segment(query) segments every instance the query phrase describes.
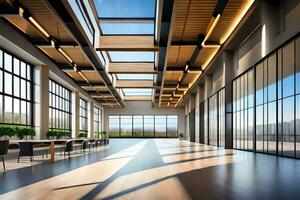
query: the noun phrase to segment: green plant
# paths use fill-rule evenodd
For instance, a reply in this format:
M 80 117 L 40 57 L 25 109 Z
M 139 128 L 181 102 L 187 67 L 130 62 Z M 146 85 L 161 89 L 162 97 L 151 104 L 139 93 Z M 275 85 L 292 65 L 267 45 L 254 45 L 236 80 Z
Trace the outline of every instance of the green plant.
M 102 139 L 103 138 L 105 138 L 107 133 L 105 132 L 107 131 L 101 131 L 98 133 L 98 137 Z
M 1 126 L 0 129 L 0 137 L 3 137 L 3 135 L 6 139 L 6 135 L 7 136 L 11 137 L 15 135 L 16 131 L 16 129 L 8 126 Z
M 183 138 L 184 134 L 183 133 L 179 133 L 178 136 L 179 138 Z
M 47 132 L 47 138 L 55 137 L 56 135 L 56 131 L 50 130 Z
M 16 130 L 17 136 L 19 139 L 23 139 L 25 135 L 26 139 L 27 139 L 28 136 L 31 136 L 32 139 L 34 135 L 35 137 L 36 135 L 35 130 L 32 128 L 21 128 L 17 127 Z
M 80 132 L 78 136 L 80 138 L 87 138 L 87 133 L 81 132 Z

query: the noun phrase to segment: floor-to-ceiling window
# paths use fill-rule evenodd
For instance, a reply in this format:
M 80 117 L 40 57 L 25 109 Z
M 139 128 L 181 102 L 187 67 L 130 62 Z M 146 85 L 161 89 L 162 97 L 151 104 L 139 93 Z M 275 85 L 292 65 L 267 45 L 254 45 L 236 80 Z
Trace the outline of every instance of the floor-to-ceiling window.
M 210 145 L 220 146 L 224 147 L 225 145 L 225 89 L 222 89 L 209 98 L 208 103 L 208 113 L 209 111 L 208 118 L 208 137 L 207 141 L 208 141 Z
M 177 137 L 178 127 L 178 119 L 177 115 L 167 115 L 167 136 L 170 137 Z
M 70 135 L 71 133 L 71 114 L 72 116 L 71 109 L 71 91 L 59 84 L 52 80 L 49 80 L 49 129 L 57 131 L 62 131 L 66 133 L 66 135 Z
M 165 137 L 167 136 L 166 131 L 167 133 L 167 124 L 166 115 L 159 115 L 155 116 L 155 136 L 158 137 Z
M 253 150 L 253 134 L 254 126 L 253 128 L 254 112 L 253 113 L 254 105 L 254 70 L 252 69 L 233 81 L 233 147 L 237 149 Z
M 82 99 L 80 99 L 80 125 L 79 129 L 80 127 L 80 132 L 83 133 L 87 133 L 88 131 L 88 116 L 87 101 L 86 101 Z
M 251 69 L 233 81 L 233 147 L 237 149 L 256 150 L 256 152 L 261 152 L 271 154 L 276 154 L 291 157 L 300 157 L 300 118 L 299 120 L 300 112 L 300 63 L 299 58 L 300 46 L 299 37 L 289 42 L 263 59 Z
M 102 112 L 101 112 L 102 110 L 96 107 L 94 107 L 94 133 L 96 137 L 98 135 L 101 130 L 102 132 L 102 126 L 101 122 L 102 116 Z
M 33 97 L 33 83 L 32 76 L 33 70 L 32 66 L 17 58 L 9 53 L 5 51 L 0 49 L 0 124 L 12 124 L 17 125 L 32 126 Z
M 109 133 L 110 137 L 177 137 L 178 127 L 178 117 L 175 115 L 110 115 L 109 118 Z
M 132 122 L 133 122 L 132 120 L 132 116 L 130 115 L 121 115 L 120 118 L 120 133 L 122 137 L 128 137 L 132 135 L 132 129 L 133 125 Z

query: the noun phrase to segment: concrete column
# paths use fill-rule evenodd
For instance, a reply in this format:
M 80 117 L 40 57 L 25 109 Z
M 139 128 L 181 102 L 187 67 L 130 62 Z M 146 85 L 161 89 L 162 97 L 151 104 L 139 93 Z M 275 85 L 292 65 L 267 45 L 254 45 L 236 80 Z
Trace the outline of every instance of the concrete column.
M 35 84 L 34 89 L 34 101 L 35 99 L 34 108 L 33 118 L 34 120 L 34 125 L 36 132 L 36 139 L 46 139 L 48 130 L 49 130 L 49 72 L 48 67 L 44 66 L 35 66 L 34 73 L 34 80 Z
M 94 103 L 92 102 L 88 102 L 88 138 L 94 138 Z
M 79 100 L 80 102 L 79 93 L 80 92 L 76 91 L 72 93 L 72 113 L 73 111 L 72 116 L 72 138 L 77 138 L 77 137 L 79 133 L 79 119 L 80 121 L 79 116 L 79 109 L 80 109 L 79 105 L 80 107 Z
M 225 51 L 223 54 L 223 61 L 225 76 L 225 148 L 228 149 L 232 149 L 233 147 L 233 137 L 232 118 L 232 89 L 233 69 L 233 52 L 229 51 Z

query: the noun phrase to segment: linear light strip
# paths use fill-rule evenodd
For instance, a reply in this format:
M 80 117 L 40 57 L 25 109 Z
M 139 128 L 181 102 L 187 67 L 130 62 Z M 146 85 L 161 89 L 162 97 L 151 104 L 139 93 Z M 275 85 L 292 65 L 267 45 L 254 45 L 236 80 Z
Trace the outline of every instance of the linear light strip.
M 234 22 L 227 33 L 225 33 L 225 35 L 221 37 L 220 44 L 222 45 L 229 37 L 233 32 L 244 16 L 250 8 L 254 2 L 256 0 L 249 0 L 247 4 L 245 5 L 243 9 L 240 13 L 239 15 Z M 206 68 L 216 55 L 220 47 L 219 46 L 216 50 L 210 57 L 205 64 L 200 67 L 204 70 Z M 197 80 L 198 80 L 202 73 L 197 76 L 197 77 L 190 85 L 189 83 L 189 88 L 193 87 L 193 86 Z M 182 100 L 185 95 L 183 95 L 175 106 L 176 108 L 180 102 L 181 103 Z M 212 27 L 215 25 L 213 24 L 210 29 L 208 33 L 211 32 L 212 32 Z M 219 15 L 218 15 L 215 20 L 214 23 L 215 23 Z M 207 38 L 209 37 L 204 37 Z M 202 45 L 203 47 L 203 44 Z

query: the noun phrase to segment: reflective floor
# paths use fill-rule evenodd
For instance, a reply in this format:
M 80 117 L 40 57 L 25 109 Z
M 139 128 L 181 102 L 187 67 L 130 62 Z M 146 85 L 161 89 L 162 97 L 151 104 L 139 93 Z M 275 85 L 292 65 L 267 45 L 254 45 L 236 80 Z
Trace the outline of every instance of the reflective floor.
M 227 150 L 215 147 L 171 139 L 111 139 L 110 147 L 68 159 L 60 160 L 53 164 L 47 162 L 18 169 L 10 170 L 0 174 L 0 199 L 144 199 L 235 199 L 239 200 L 250 199 L 300 199 L 300 160 L 272 156 L 239 151 Z

